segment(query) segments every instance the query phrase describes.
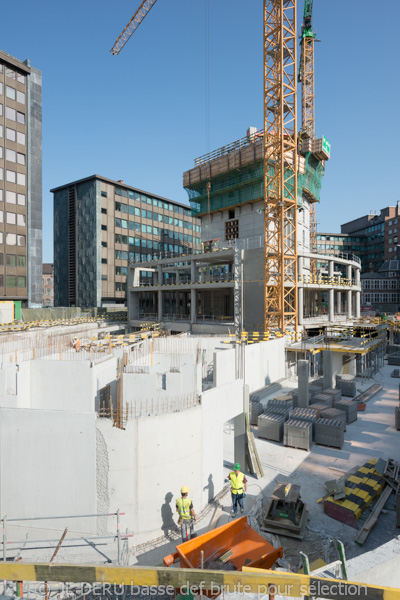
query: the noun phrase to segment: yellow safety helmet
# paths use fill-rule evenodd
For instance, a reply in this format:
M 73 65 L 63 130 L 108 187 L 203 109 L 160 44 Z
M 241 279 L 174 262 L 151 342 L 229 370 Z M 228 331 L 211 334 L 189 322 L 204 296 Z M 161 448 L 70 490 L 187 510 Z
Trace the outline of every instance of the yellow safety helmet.
M 181 494 L 185 494 L 189 493 L 189 488 L 187 486 L 183 486 L 180 491 L 181 491 Z

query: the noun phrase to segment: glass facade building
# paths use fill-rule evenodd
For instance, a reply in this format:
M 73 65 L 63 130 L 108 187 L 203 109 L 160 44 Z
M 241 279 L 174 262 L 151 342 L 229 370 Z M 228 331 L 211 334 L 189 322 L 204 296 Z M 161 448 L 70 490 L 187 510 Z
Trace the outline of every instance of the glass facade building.
M 150 260 L 157 257 L 182 255 L 200 249 L 200 220 L 191 216 L 190 207 L 126 185 L 121 181 L 114 181 L 95 175 L 94 176 L 53 189 L 54 199 L 54 286 L 55 306 L 100 306 L 108 304 L 124 304 L 126 299 L 128 264 Z M 145 270 L 141 275 L 144 279 L 147 274 Z

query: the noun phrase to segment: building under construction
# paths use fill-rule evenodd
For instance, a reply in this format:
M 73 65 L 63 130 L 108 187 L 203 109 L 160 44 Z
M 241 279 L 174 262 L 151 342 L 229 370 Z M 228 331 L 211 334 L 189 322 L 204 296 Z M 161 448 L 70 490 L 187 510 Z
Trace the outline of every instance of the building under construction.
M 202 251 L 197 254 L 179 255 L 166 254 L 164 258 L 131 265 L 131 276 L 128 288 L 129 319 L 132 326 L 137 327 L 143 319 L 170 322 L 169 329 L 174 330 L 188 329 L 200 333 L 217 327 L 221 331 L 234 330 L 264 331 L 264 244 L 265 240 L 264 207 L 264 133 L 250 128 L 246 137 L 196 159 L 193 168 L 183 173 L 183 184 L 188 193 L 193 213 L 201 219 Z M 347 321 L 360 316 L 360 259 L 355 255 L 343 253 L 319 255 L 316 251 L 312 214 L 314 205 L 320 200 L 321 183 L 329 153 L 329 143 L 324 138 L 319 140 L 305 139 L 297 161 L 298 194 L 297 203 L 297 288 L 298 322 L 300 328 L 313 328 L 319 324 Z

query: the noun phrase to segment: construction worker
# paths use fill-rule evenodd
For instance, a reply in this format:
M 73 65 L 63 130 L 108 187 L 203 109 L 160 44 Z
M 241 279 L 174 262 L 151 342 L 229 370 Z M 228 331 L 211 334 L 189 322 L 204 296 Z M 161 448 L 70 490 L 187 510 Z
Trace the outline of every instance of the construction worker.
M 180 491 L 181 491 L 181 498 L 176 499 L 176 510 L 179 514 L 178 525 L 181 525 L 182 542 L 186 542 L 186 535 L 187 527 L 190 523 L 190 535 L 189 539 L 194 537 L 194 527 L 193 520 L 197 523 L 197 519 L 194 510 L 192 500 L 188 498 L 189 488 L 185 486 L 183 486 Z
M 74 348 L 76 352 L 80 352 L 81 342 L 77 336 L 76 335 L 73 339 L 72 344 L 71 344 L 73 348 Z
M 232 509 L 231 513 L 232 517 L 236 517 L 238 510 L 238 503 L 240 507 L 240 511 L 243 515 L 244 509 L 244 503 L 243 501 L 247 492 L 247 480 L 244 474 L 240 470 L 241 466 L 238 462 L 234 466 L 234 470 L 229 474 L 228 478 L 231 484 Z

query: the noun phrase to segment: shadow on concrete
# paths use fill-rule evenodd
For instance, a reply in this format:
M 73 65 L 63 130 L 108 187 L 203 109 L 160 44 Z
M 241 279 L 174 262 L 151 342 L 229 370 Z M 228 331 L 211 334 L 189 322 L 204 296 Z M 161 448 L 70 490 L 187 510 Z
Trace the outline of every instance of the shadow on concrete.
M 171 507 L 171 503 L 173 498 L 173 494 L 169 491 L 165 496 L 165 503 L 161 507 L 161 512 L 162 524 L 161 528 L 167 538 L 169 538 L 171 533 L 175 533 L 179 530 L 173 518 L 174 514 Z
M 213 477 L 211 473 L 208 477 L 208 485 L 204 486 L 203 491 L 207 489 L 208 489 L 208 503 L 212 503 L 214 499 L 214 488 Z

